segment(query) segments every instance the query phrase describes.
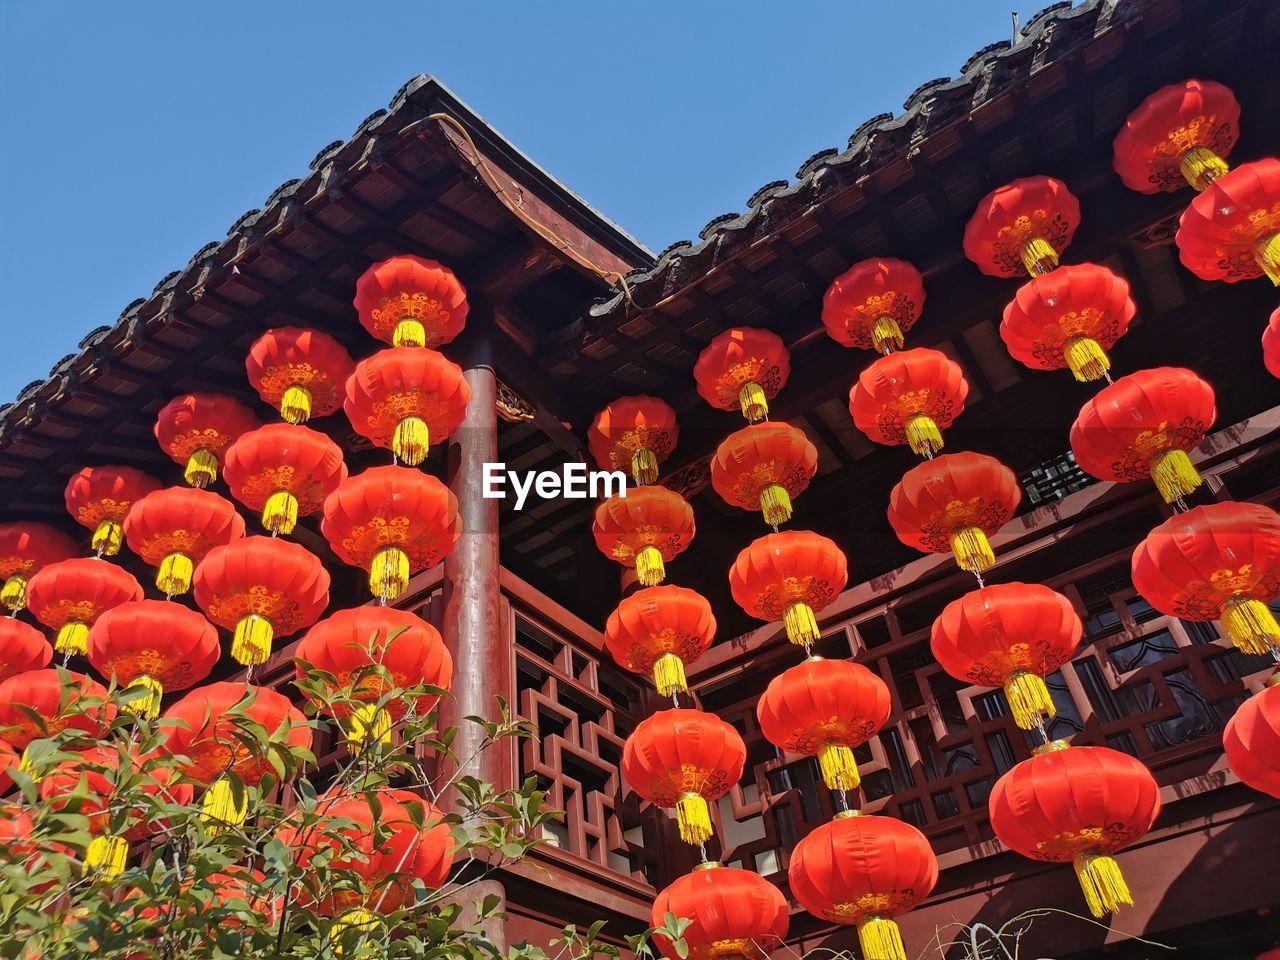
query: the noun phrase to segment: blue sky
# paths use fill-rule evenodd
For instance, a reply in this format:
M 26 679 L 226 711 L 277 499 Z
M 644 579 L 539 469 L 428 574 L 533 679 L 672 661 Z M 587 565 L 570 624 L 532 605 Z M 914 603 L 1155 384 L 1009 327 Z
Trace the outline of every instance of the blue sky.
M 120 0 L 0 0 L 0 296 L 6 352 L 0 371 L 0 404 L 46 371 L 96 325 L 113 323 L 123 309 L 288 179 L 302 174 L 320 147 L 347 136 L 415 73 L 434 73 L 524 151 L 655 251 L 695 233 L 715 215 L 739 209 L 760 184 L 791 175 L 812 152 L 843 144 L 854 127 L 873 114 L 899 111 L 907 94 L 925 80 L 952 74 L 980 46 L 1010 36 L 1013 8 L 1026 19 L 1043 5 L 996 0 L 812 0 L 804 4 L 757 0 L 649 0 L 638 2 L 332 2 L 328 0 L 227 0 L 206 4 Z

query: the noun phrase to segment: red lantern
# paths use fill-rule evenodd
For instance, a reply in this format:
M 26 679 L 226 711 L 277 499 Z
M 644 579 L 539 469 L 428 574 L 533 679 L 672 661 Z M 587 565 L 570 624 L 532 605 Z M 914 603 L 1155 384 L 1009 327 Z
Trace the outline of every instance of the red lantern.
M 72 476 L 65 489 L 64 497 L 68 512 L 80 525 L 93 530 L 92 546 L 99 556 L 114 556 L 118 553 L 123 541 L 122 524 L 134 502 L 147 494 L 161 489 L 162 483 L 141 471 L 121 466 L 102 466 L 98 467 L 85 467 Z
M 701 656 L 713 642 L 716 624 L 709 602 L 695 591 L 673 585 L 661 585 L 640 590 L 624 598 L 608 619 L 604 633 L 604 642 L 614 660 L 625 669 L 638 673 L 652 673 L 658 691 L 664 698 L 686 690 L 685 665 Z
M 327 870 L 351 873 L 360 877 L 362 890 L 349 887 L 335 892 L 331 883 L 319 891 L 314 883 L 300 891 L 300 902 L 319 913 L 337 918 L 328 935 L 338 945 L 347 931 L 367 931 L 377 922 L 378 915 L 413 907 L 417 883 L 432 891 L 444 885 L 452 865 L 454 843 L 449 825 L 443 821 L 443 813 L 424 799 L 405 790 L 382 788 L 372 792 L 342 798 L 322 799 L 317 811 L 324 817 L 341 825 L 322 830 L 287 826 L 279 836 L 285 845 L 296 850 L 297 863 L 310 874 L 313 857 L 327 852 Z
M 404 347 L 383 350 L 358 363 L 347 383 L 344 408 L 356 432 L 381 447 L 391 449 L 398 459 L 411 466 L 416 466 L 424 460 L 432 442 L 439 442 L 454 433 L 462 423 L 470 396 L 470 388 L 460 367 L 435 351 Z
M 1014 277 L 1027 273 L 1034 277 L 1050 271 L 1058 266 L 1060 256 L 1070 243 L 1080 222 L 1079 202 L 1062 181 L 1045 175 L 1015 180 L 993 191 L 980 201 L 965 230 L 963 245 L 965 254 L 985 274 L 1000 277 Z
M 304 423 L 312 417 L 326 416 L 341 409 L 346 381 L 354 369 L 354 363 L 348 352 L 330 335 L 314 329 L 287 326 L 270 329 L 254 342 L 246 356 L 246 370 L 249 381 L 264 402 L 279 410 L 283 419 L 292 424 Z
M 243 434 L 225 453 L 224 474 L 230 492 L 242 504 L 261 513 L 263 527 L 273 533 L 288 534 L 293 531 L 299 515 L 308 515 L 319 511 L 325 499 L 347 475 L 341 448 L 326 435 L 305 427 L 286 424 L 271 424 Z
M 931 645 L 933 656 L 948 674 L 960 681 L 988 687 L 1003 687 L 1017 726 L 1027 731 L 1041 724 L 1041 716 L 1055 717 L 1056 709 L 1044 679 L 1073 657 L 1084 629 L 1068 598 L 1043 585 L 1014 582 L 987 586 L 968 593 L 947 605 L 932 626 Z
M 212 622 L 235 632 L 230 654 L 239 663 L 250 667 L 267 661 L 274 638 L 288 636 L 315 623 L 329 603 L 330 576 L 318 558 L 300 545 L 273 538 L 253 536 L 211 549 L 195 571 L 193 597 Z
M 754 872 L 709 862 L 694 868 L 693 872 L 680 877 L 657 895 L 651 913 L 651 927 L 663 927 L 668 915 L 691 921 L 682 934 L 686 949 L 682 957 L 666 937 L 655 935 L 655 943 L 662 955 L 670 960 L 769 960 L 769 952 L 780 946 L 788 931 L 789 911 L 786 899 L 779 889 Z
M 363 706 L 334 705 L 337 717 L 345 723 L 350 740 L 359 747 L 372 739 L 389 740 L 391 727 L 411 708 L 421 715 L 434 709 L 439 699 L 437 695 L 406 696 L 382 703 L 389 687 L 405 689 L 424 685 L 450 690 L 454 663 L 436 628 L 408 611 L 377 605 L 341 610 L 314 625 L 296 646 L 295 658 L 333 676 L 337 687 L 355 687 L 352 697 L 362 702 Z M 306 675 L 302 665 L 298 665 L 299 680 Z
M 361 324 L 375 338 L 396 346 L 437 347 L 453 340 L 463 330 L 469 309 L 465 290 L 452 270 L 436 261 L 402 254 L 374 264 L 367 269 L 358 280 L 354 302 Z
M 18 768 L 21 761 L 16 751 L 4 741 L 0 739 L 0 795 L 7 794 L 13 784 L 9 771 Z M 0 841 L 12 840 L 11 837 L 4 836 L 0 829 Z M 4 809 L 0 808 L 0 816 Z
M 1137 371 L 1104 388 L 1083 406 L 1069 433 L 1073 454 L 1082 469 L 1100 479 L 1126 483 L 1151 476 L 1165 502 L 1174 502 L 1194 491 L 1202 482 L 1187 453 L 1198 446 L 1217 417 L 1213 388 L 1191 371 L 1182 368 L 1165 367 Z
M 1175 239 L 1183 265 L 1203 280 L 1233 282 L 1265 275 L 1275 284 L 1280 286 L 1280 159 L 1266 158 L 1239 167 L 1213 181 L 1183 212 Z
M 645 586 L 657 586 L 665 577 L 665 565 L 687 548 L 695 533 L 693 509 L 684 498 L 674 491 L 659 486 L 642 486 L 630 490 L 627 495 L 610 497 L 596 508 L 593 523 L 593 535 L 599 549 L 608 557 L 627 567 L 634 567 L 640 583 Z
M 39 630 L 14 617 L 0 618 L 0 681 L 18 674 L 47 667 L 53 657 L 53 649 Z
M 1262 338 L 1263 356 L 1265 368 L 1274 376 L 1280 379 L 1280 307 L 1271 314 L 1268 325 L 1265 329 Z
M 766 523 L 776 526 L 791 519 L 793 498 L 806 489 L 818 468 L 818 451 L 802 431 L 783 423 L 760 423 L 748 426 L 732 434 L 720 444 L 711 462 L 711 481 L 716 491 L 728 504 L 752 511 L 760 510 Z
M 920 317 L 925 295 L 921 274 L 910 263 L 892 258 L 874 258 L 859 262 L 834 280 L 824 295 L 822 321 L 829 336 L 845 347 L 873 348 L 884 355 L 904 346 L 904 336 Z
M 938 862 L 924 835 L 913 826 L 893 818 L 849 811 L 820 826 L 795 845 L 788 874 L 791 893 L 803 908 L 823 921 L 855 925 L 865 960 L 906 960 L 905 948 L 894 918 L 913 909 L 929 895 L 938 881 Z
M 943 449 L 942 431 L 963 411 L 969 387 L 960 366 L 937 350 L 915 348 L 879 358 L 864 370 L 850 393 L 849 409 L 856 426 L 874 442 L 889 445 L 907 444 L 919 456 L 932 456 Z
M 194 899 L 192 914 L 202 916 L 211 908 L 219 911 L 215 921 L 222 928 L 239 930 L 245 927 L 240 915 L 253 914 L 261 921 L 277 922 L 279 898 L 272 895 L 266 876 L 261 871 L 231 864 L 222 872 L 209 874 L 194 881 L 182 882 L 182 892 L 199 891 Z M 157 902 L 154 897 L 135 887 L 121 904 L 132 913 L 150 922 L 141 942 L 155 947 L 160 941 L 163 933 L 160 923 L 166 915 L 167 904 Z M 126 960 L 142 960 L 152 954 L 132 953 Z
M 46 566 L 31 579 L 28 588 L 28 604 L 34 617 L 47 627 L 57 631 L 54 649 L 67 656 L 84 654 L 90 630 L 99 617 L 121 604 L 141 600 L 144 595 L 142 587 L 133 576 L 121 567 L 97 558 L 74 558 Z
M 216 480 L 222 454 L 240 435 L 261 425 L 256 416 L 243 404 L 228 396 L 205 393 L 190 393 L 175 398 L 158 413 L 154 429 L 155 436 L 160 446 L 175 462 L 184 465 L 184 478 L 189 485 L 202 488 Z
M 961 568 L 977 574 L 993 566 L 995 559 L 989 540 L 1014 513 L 1023 496 L 1013 471 L 992 457 L 967 451 L 939 457 L 921 464 L 909 471 L 891 492 L 888 514 L 889 522 L 902 542 L 923 552 L 943 553 L 950 550 Z
M 183 594 L 189 589 L 194 568 L 213 547 L 229 543 L 244 536 L 245 524 L 231 503 L 218 495 L 203 490 L 172 487 L 151 493 L 139 500 L 130 511 L 123 526 L 124 534 L 131 550 L 149 565 L 157 567 L 156 586 L 168 596 Z
M 39 570 L 46 565 L 74 557 L 78 551 L 76 543 L 60 531 L 41 523 L 21 522 L 0 525 L 0 578 L 5 579 L 0 591 L 0 601 L 13 615 L 25 607 L 27 582 Z
M 831 603 L 847 586 L 847 562 L 845 556 L 832 540 L 808 531 L 789 531 L 767 535 L 756 540 L 739 553 L 728 576 L 733 600 L 749 615 L 762 620 L 784 622 L 789 642 L 810 646 L 820 638 L 815 614 Z
M 397 599 L 407 587 L 410 574 L 437 565 L 451 552 L 462 532 L 456 499 L 442 482 L 421 472 L 393 466 L 374 467 L 344 481 L 325 501 L 321 530 L 334 552 L 346 563 L 369 571 L 371 592 L 384 601 Z
M 1225 755 L 1231 769 L 1245 784 L 1258 791 L 1280 798 L 1280 685 L 1273 679 L 1265 689 L 1245 701 L 1226 725 L 1223 738 Z
M 790 668 L 773 678 L 756 706 L 761 733 L 778 749 L 794 754 L 817 756 L 825 785 L 832 790 L 852 790 L 858 787 L 860 778 L 853 750 L 867 741 L 887 723 L 891 705 L 889 689 L 882 679 L 860 664 L 846 660 L 828 660 L 814 657 Z
M 756 422 L 769 415 L 768 403 L 786 383 L 790 373 L 790 354 L 779 336 L 767 330 L 755 328 L 732 328 L 717 335 L 701 352 L 694 366 L 694 375 L 699 395 L 715 408 L 726 410 L 739 409 L 750 422 Z
M 1114 168 L 1128 188 L 1147 194 L 1175 191 L 1189 185 L 1201 191 L 1228 170 L 1224 157 L 1229 155 L 1239 135 L 1240 106 L 1229 88 L 1218 82 L 1191 79 L 1163 87 L 1149 96 L 1129 116 L 1114 141 Z
M 1132 580 L 1137 591 L 1162 614 L 1192 621 L 1220 620 L 1232 641 L 1245 653 L 1264 654 L 1280 648 L 1280 627 L 1266 605 L 1280 596 L 1280 514 L 1260 504 L 1224 502 L 1194 508 L 1173 516 L 1155 528 L 1135 550 L 1132 560 Z
M 217 630 L 203 617 L 186 607 L 167 601 L 142 599 L 118 605 L 100 616 L 89 633 L 87 654 L 89 661 L 99 673 L 129 688 L 141 688 L 146 695 L 123 704 L 125 708 L 149 718 L 157 717 L 163 694 L 189 688 L 207 677 L 220 658 L 221 651 Z
M 51 810 L 76 813 L 87 818 L 91 838 L 84 857 L 85 866 L 108 879 L 120 876 L 126 866 L 130 842 L 140 840 L 157 831 L 159 825 L 148 820 L 146 808 L 122 808 L 115 793 L 121 757 L 117 749 L 105 747 L 93 747 L 80 754 L 76 760 L 57 765 L 41 783 L 40 798 Z M 189 804 L 194 790 L 188 785 L 169 782 L 169 771 L 164 768 L 147 768 L 145 760 L 131 755 L 128 762 L 140 768 L 142 792 L 164 803 Z
M 1004 845 L 1033 860 L 1074 864 L 1091 913 L 1099 919 L 1124 904 L 1132 905 L 1132 898 L 1113 854 L 1140 839 L 1152 827 L 1161 809 L 1159 786 L 1148 769 L 1138 759 L 1105 747 L 1069 747 L 1063 740 L 1040 747 L 1035 756 L 1016 765 L 997 782 L 988 800 L 992 829 Z
M 195 688 L 166 710 L 162 719 L 179 722 L 166 725 L 167 739 L 163 748 L 173 756 L 185 758 L 183 774 L 196 783 L 209 786 L 203 799 L 203 819 L 212 824 L 243 824 L 247 814 L 247 796 L 237 802 L 234 789 L 224 774 L 233 773 L 245 787 L 257 787 L 265 777 L 277 775 L 268 755 L 242 733 L 238 717 L 261 725 L 290 747 L 310 748 L 313 735 L 302 714 L 281 693 L 243 683 L 219 682 Z
M 66 729 L 77 731 L 91 737 L 100 737 L 115 714 L 114 708 L 107 701 L 107 690 L 89 677 L 69 671 L 53 669 L 40 669 L 14 675 L 0 682 L 0 738 L 16 749 L 24 750 L 33 740 L 54 736 Z M 20 769 L 38 779 L 37 772 L 32 770 L 24 753 Z M 86 699 L 100 701 L 92 704 L 80 702 Z
M 679 430 L 674 410 L 662 400 L 646 395 L 621 397 L 608 405 L 597 414 L 588 430 L 589 452 L 603 470 L 628 470 L 637 484 L 652 484 L 657 480 L 659 464 L 667 459 L 677 443 Z
M 1063 265 L 1020 286 L 1015 298 L 1005 308 L 1000 333 L 1012 357 L 1032 369 L 1043 370 L 1070 369 L 1076 381 L 1089 381 L 1103 378 L 1111 366 L 1107 352 L 1126 331 L 1136 312 L 1127 281 L 1103 267 L 1095 264 Z
M 643 720 L 625 742 L 620 768 L 627 783 L 646 801 L 662 808 L 675 808 L 681 839 L 690 844 L 703 844 L 713 835 L 708 803 L 726 794 L 741 779 L 746 759 L 746 747 L 738 731 L 715 715 L 692 709 L 674 708 L 660 711 Z

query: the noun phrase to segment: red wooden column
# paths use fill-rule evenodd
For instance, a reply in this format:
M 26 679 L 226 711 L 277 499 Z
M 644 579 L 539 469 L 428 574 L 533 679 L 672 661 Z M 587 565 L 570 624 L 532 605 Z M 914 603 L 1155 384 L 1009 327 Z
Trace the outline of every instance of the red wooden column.
M 499 743 L 474 756 L 485 738 L 482 728 L 463 719 L 469 715 L 499 720 L 496 696 L 514 700 L 511 676 L 512 653 L 502 625 L 498 523 L 499 500 L 483 498 L 483 464 L 498 460 L 497 383 L 490 352 L 492 313 L 476 303 L 471 311 L 466 332 L 458 339 L 454 357 L 462 366 L 472 393 L 462 425 L 448 443 L 448 484 L 458 501 L 463 534 L 444 565 L 444 637 L 454 660 L 453 695 L 441 703 L 441 725 L 459 728 L 452 747 L 465 773 L 494 784 L 500 790 L 515 785 L 510 742 Z

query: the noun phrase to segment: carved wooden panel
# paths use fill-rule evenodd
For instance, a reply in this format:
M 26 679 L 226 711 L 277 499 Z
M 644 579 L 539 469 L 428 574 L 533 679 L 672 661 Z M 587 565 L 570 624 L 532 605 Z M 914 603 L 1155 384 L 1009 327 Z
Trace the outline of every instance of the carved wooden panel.
M 1188 623 L 1158 614 L 1133 590 L 1129 574 L 1129 550 L 1103 556 L 1062 576 L 1043 581 L 1071 598 L 1087 629 L 1077 656 L 1049 681 L 1059 712 L 1049 730 L 1078 744 L 1106 745 L 1144 759 L 1163 782 L 1178 782 L 1207 768 L 1221 756 L 1221 732 L 1228 718 L 1271 669 L 1270 658 L 1243 655 L 1219 634 L 1216 623 Z M 904 628 L 892 604 L 854 615 L 826 632 L 817 651 L 826 657 L 853 657 L 879 674 L 891 686 L 892 718 L 879 735 L 856 753 L 863 776 L 861 806 L 872 812 L 887 812 L 923 829 L 938 853 L 967 850 L 972 857 L 996 852 L 987 815 L 987 798 L 995 781 L 1039 741 L 1015 727 L 1002 691 L 969 686 L 947 676 L 930 656 L 928 624 Z M 831 794 L 822 787 L 815 760 L 782 755 L 758 733 L 755 705 L 773 670 L 758 676 L 749 669 L 704 686 L 702 705 L 735 725 L 747 741 L 750 756 L 743 780 L 720 804 L 725 848 L 720 858 L 771 875 L 785 870 L 787 852 L 800 837 L 835 813 Z M 1271 494 L 1254 498 L 1274 502 Z

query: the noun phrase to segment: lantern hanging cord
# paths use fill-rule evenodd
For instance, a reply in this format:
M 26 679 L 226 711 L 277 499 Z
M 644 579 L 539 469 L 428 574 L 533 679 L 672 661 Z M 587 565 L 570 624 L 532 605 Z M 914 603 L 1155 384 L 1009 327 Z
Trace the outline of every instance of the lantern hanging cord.
M 1035 716 L 1035 727 L 1041 738 L 1043 744 L 1048 745 L 1051 741 L 1050 736 L 1045 724 L 1043 714 L 1037 712 Z
M 623 272 L 604 268 L 574 248 L 569 241 L 525 210 L 521 199 L 513 195 L 500 183 L 476 146 L 468 130 L 452 115 L 445 113 L 433 113 L 406 126 L 400 133 L 406 133 L 423 124 L 433 121 L 452 128 L 460 135 L 467 145 L 472 155 L 471 161 L 474 168 L 489 189 L 503 198 L 512 212 L 538 235 L 603 279 L 617 282 L 621 287 L 625 299 L 629 305 L 635 306 L 630 287 Z

